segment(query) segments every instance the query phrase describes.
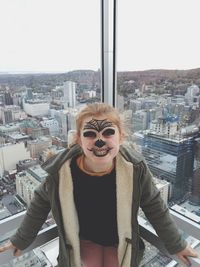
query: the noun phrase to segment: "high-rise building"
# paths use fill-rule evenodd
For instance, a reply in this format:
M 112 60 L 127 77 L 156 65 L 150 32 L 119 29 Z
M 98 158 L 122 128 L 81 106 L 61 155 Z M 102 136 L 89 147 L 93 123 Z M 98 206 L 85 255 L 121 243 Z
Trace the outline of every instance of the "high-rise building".
M 13 105 L 13 100 L 11 95 L 10 92 L 5 92 L 4 95 L 4 104 L 7 105 Z
M 7 109 L 3 111 L 2 114 L 2 120 L 4 125 L 7 124 L 11 123 L 13 120 L 12 111 L 9 109 Z
M 141 147 L 142 152 L 149 166 L 152 173 L 160 179 L 164 179 L 170 183 L 172 188 L 172 197 L 175 199 L 179 199 L 184 196 L 187 191 L 188 193 L 188 184 L 192 179 L 193 175 L 194 155 L 194 139 L 191 137 L 186 137 L 181 139 L 169 138 L 149 131 L 144 134 L 142 138 L 138 139 L 137 142 Z
M 186 102 L 191 105 L 195 103 L 198 104 L 197 101 L 195 101 L 197 95 L 199 95 L 200 90 L 198 86 L 194 84 L 190 86 L 187 89 L 187 93 L 185 95 Z
M 5 170 L 8 171 L 15 169 L 16 169 L 16 164 L 17 164 L 19 160 L 29 159 L 30 157 L 30 152 L 27 151 L 23 142 L 19 143 L 13 144 L 5 144 L 0 147 L 0 175 L 2 175 Z
M 65 109 L 69 107 L 71 108 L 75 108 L 76 104 L 76 83 L 71 81 L 66 81 L 63 86 L 63 104 Z
M 59 127 L 59 133 L 67 139 L 67 135 L 69 130 L 75 130 L 76 128 L 76 120 L 75 120 L 78 110 L 73 108 L 68 108 L 65 110 L 51 110 L 51 115 L 57 120 Z
M 31 88 L 27 88 L 26 94 L 26 98 L 30 100 L 33 99 L 33 93 Z
M 32 167 L 31 167 L 27 170 L 23 172 L 18 173 L 16 176 L 16 190 L 18 195 L 24 200 L 27 205 L 29 205 L 31 200 L 33 197 L 35 188 L 36 188 L 47 175 L 47 173 L 39 166 L 41 165 L 37 165 Z
M 190 200 L 193 204 L 198 205 L 200 205 L 200 138 L 196 138 L 195 141 L 195 165 L 194 176 L 192 182 L 192 192 Z
M 134 113 L 133 114 L 133 126 L 134 124 L 133 131 L 135 131 L 146 130 L 148 126 L 148 111 L 144 110 L 139 110 Z

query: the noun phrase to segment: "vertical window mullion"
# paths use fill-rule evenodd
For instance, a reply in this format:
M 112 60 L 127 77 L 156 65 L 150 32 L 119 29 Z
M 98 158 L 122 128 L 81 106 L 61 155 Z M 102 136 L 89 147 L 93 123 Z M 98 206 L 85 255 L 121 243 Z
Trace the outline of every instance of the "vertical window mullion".
M 101 22 L 102 27 L 101 31 L 102 51 L 101 50 L 102 56 L 102 70 L 101 74 L 102 88 L 102 101 L 111 105 L 115 106 L 115 102 L 116 93 L 115 95 L 116 85 L 116 8 L 117 10 L 116 0 L 102 0 L 102 10 L 101 14 L 102 24 Z

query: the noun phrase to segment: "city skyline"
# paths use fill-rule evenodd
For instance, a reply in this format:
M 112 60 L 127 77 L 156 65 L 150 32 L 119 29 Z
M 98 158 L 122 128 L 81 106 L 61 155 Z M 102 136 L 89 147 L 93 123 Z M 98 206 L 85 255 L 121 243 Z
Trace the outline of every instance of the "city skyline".
M 199 142 L 200 136 L 199 111 L 200 104 L 199 71 L 187 71 L 183 76 L 175 71 L 165 72 L 165 76 L 161 75 L 162 71 L 147 72 L 143 75 L 137 72 L 128 76 L 119 73 L 121 94 L 119 103 L 120 113 L 125 119 L 125 129 L 132 128 L 126 143 L 132 149 L 133 143 L 137 144 L 136 148 L 142 153 L 156 181 L 156 185 L 161 195 L 170 208 L 170 212 L 177 221 L 181 219 L 181 224 L 180 228 L 186 232 L 187 236 L 195 232 L 196 239 L 191 238 L 199 246 L 199 240 L 200 196 L 199 176 L 200 170 L 200 149 Z M 0 163 L 1 175 L 0 184 L 1 226 L 3 243 L 9 236 L 9 221 L 18 224 L 15 216 L 22 218 L 26 208 L 29 204 L 36 186 L 43 180 L 46 174 L 41 168 L 49 158 L 62 151 L 71 143 L 73 134 L 75 130 L 75 120 L 78 110 L 88 103 L 100 100 L 100 83 L 96 72 L 82 72 L 77 71 L 71 76 L 77 83 L 68 80 L 69 75 L 30 75 L 2 76 L 1 83 L 0 132 L 1 144 Z M 152 249 L 148 246 L 151 256 L 147 251 L 145 262 L 155 263 L 159 266 L 172 261 L 157 250 L 152 253 Z M 139 222 L 150 234 L 152 230 L 148 221 L 139 212 Z M 44 226 L 54 227 L 54 220 L 49 216 Z M 144 76 L 150 78 L 152 73 L 155 77 L 154 83 L 144 82 Z M 35 258 L 29 257 L 32 265 Z M 51 229 L 46 228 L 49 235 Z M 18 266 L 23 266 L 21 260 Z M 185 231 L 186 224 L 189 230 Z M 174 90 L 179 90 L 177 95 Z M 198 150 L 193 148 L 198 145 Z M 38 244 L 43 245 L 43 240 Z M 30 85 L 28 81 L 33 81 Z M 68 103 L 65 108 L 64 103 Z

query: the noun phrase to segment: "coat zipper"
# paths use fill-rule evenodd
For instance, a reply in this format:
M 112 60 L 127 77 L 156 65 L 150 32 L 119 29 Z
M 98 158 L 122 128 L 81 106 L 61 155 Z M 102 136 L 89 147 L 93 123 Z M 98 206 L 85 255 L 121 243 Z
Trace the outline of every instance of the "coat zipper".
M 138 211 L 140 207 L 141 189 L 141 182 L 142 172 L 144 172 L 144 168 L 143 164 L 139 163 L 141 164 L 140 169 L 140 174 L 138 178 L 138 182 L 137 180 L 138 184 Z M 138 261 L 139 242 L 139 226 L 138 219 L 137 220 L 137 238 L 138 236 L 136 243 L 136 261 L 137 259 L 136 265 Z M 138 218 L 138 213 L 137 212 L 137 216 Z
M 123 266 L 124 261 L 127 251 L 129 243 L 128 244 L 127 240 L 125 241 L 127 242 L 124 253 L 120 266 L 121 267 Z

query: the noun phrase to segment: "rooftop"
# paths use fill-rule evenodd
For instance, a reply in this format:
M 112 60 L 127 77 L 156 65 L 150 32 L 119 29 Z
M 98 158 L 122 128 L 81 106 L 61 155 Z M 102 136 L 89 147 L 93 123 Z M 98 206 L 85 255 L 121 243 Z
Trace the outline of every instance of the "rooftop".
M 47 175 L 47 172 L 43 169 L 42 169 L 40 165 L 36 165 L 31 167 L 26 171 L 39 181 L 41 182 Z

